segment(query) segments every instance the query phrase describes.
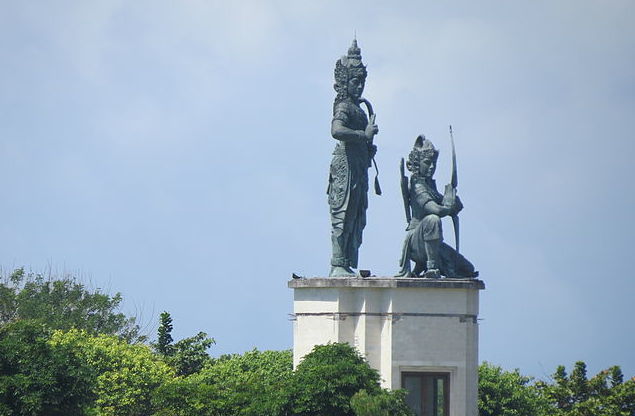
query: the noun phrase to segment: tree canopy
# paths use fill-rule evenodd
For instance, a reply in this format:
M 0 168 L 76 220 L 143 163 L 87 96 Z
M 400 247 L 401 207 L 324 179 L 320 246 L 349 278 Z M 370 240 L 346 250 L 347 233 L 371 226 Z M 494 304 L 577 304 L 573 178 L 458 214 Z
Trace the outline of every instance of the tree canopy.
M 123 300 L 120 294 L 111 295 L 88 289 L 73 277 L 49 278 L 19 269 L 0 279 L 0 416 L 140 416 L 408 416 L 412 414 L 405 402 L 406 391 L 391 391 L 380 388 L 380 376 L 356 349 L 345 343 L 336 343 L 316 346 L 293 371 L 291 351 L 252 351 L 213 358 L 207 350 L 215 341 L 202 332 L 175 342 L 172 336 L 173 323 L 169 312 L 162 312 L 156 341 L 148 344 L 133 320 L 117 310 Z M 564 366 L 559 366 L 549 380 L 535 381 L 516 370 L 507 371 L 488 362 L 479 367 L 479 415 L 485 416 L 635 416 L 635 379 L 625 379 L 619 367 L 613 366 L 589 378 L 585 362 L 576 362 L 569 376 Z
M 480 416 L 546 416 L 547 402 L 538 389 L 531 383 L 532 379 L 520 374 L 519 370 L 507 371 L 498 366 L 485 362 L 479 366 L 479 389 L 478 404 Z
M 539 389 L 549 403 L 551 411 L 550 415 L 561 416 L 635 416 L 635 378 L 625 381 L 620 366 L 613 366 L 588 379 L 586 365 L 583 361 L 577 361 L 570 375 L 568 375 L 564 366 L 559 366 L 552 377 L 553 383 L 542 382 L 536 383 Z
M 200 332 L 194 336 L 186 338 L 174 343 L 171 334 L 173 328 L 171 315 L 165 311 L 159 315 L 161 321 L 157 333 L 157 342 L 153 344 L 155 351 L 159 354 L 169 363 L 175 368 L 177 375 L 182 376 L 190 375 L 199 372 L 211 359 L 207 351 L 215 342 L 214 338 L 209 338 L 206 333 Z
M 76 350 L 57 347 L 50 343 L 51 330 L 41 323 L 27 320 L 21 320 L 3 325 L 0 329 L 0 415 L 4 416 L 17 415 L 21 416 L 34 415 L 63 416 L 84 414 L 97 398 L 92 388 L 98 372 L 86 361 L 81 358 Z
M 148 345 L 140 344 L 131 344 L 115 336 L 102 334 L 95 336 L 83 330 L 72 329 L 68 331 L 54 331 L 48 343 L 55 348 L 73 352 L 84 363 L 90 366 L 95 371 L 96 376 L 92 382 L 92 390 L 95 394 L 96 398 L 93 405 L 100 416 L 115 416 L 150 415 L 153 410 L 151 400 L 152 392 L 175 377 L 174 370 L 166 363 L 154 354 Z
M 47 277 L 40 273 L 25 272 L 24 268 L 18 268 L 8 276 L 2 276 L 0 283 L 0 326 L 20 319 L 40 321 L 51 329 L 69 330 L 73 328 L 84 330 L 92 334 L 105 334 L 116 335 L 130 342 L 144 342 L 147 338 L 142 335 L 134 317 L 128 317 L 119 310 L 123 298 L 119 292 L 112 295 L 104 293 L 99 289 L 90 290 L 73 276 Z
M 297 367 L 291 392 L 293 399 L 293 414 L 300 416 L 324 416 L 328 415 L 349 416 L 355 416 L 350 404 L 351 398 L 361 390 L 365 390 L 368 394 L 376 394 L 380 392 L 379 373 L 368 364 L 355 348 L 345 343 L 336 343 L 325 345 L 317 345 L 310 353 L 306 355 Z

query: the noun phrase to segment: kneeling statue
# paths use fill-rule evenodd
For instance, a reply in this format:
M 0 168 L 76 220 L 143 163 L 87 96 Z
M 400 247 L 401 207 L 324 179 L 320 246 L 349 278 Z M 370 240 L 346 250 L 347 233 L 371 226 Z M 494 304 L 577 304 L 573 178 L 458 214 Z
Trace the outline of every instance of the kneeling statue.
M 411 174 L 409 187 L 403 168 L 404 160 L 401 161 L 402 190 L 408 223 L 407 234 L 403 246 L 398 277 L 420 277 L 423 272 L 423 277 L 430 278 L 450 277 L 455 278 L 476 278 L 478 274 L 473 265 L 453 248 L 443 242 L 443 236 L 441 218 L 448 216 L 455 217 L 464 208 L 456 193 L 456 188 L 450 184 L 446 185 L 443 196 L 438 192 L 433 178 L 438 157 L 438 151 L 428 139 L 421 135 L 415 141 L 414 149 L 410 152 L 406 165 Z M 411 261 L 415 263 L 414 270 L 411 270 Z

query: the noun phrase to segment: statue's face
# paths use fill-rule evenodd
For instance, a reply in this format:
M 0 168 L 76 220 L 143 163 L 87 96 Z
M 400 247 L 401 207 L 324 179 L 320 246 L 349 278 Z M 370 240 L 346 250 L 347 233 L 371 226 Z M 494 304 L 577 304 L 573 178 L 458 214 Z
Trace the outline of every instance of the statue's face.
M 420 169 L 419 171 L 420 175 L 424 176 L 425 177 L 432 178 L 435 172 L 436 168 L 436 161 L 434 158 L 424 157 L 420 162 Z
M 364 89 L 365 81 L 362 77 L 353 77 L 348 81 L 347 90 L 349 96 L 355 99 L 359 99 L 362 95 Z

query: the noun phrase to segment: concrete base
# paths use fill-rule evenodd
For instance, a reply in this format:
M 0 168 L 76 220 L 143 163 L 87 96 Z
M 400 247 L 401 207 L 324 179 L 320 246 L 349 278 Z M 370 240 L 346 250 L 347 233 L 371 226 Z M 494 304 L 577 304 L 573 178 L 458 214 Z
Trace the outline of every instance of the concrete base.
M 478 360 L 478 327 L 477 323 L 479 290 L 484 289 L 483 281 L 472 279 L 372 278 L 318 278 L 293 279 L 287 285 L 294 290 L 294 367 L 317 345 L 333 342 L 346 342 L 356 347 L 367 359 L 370 365 L 380 372 L 383 388 L 400 389 L 404 373 L 428 373 L 445 374 L 449 379 L 449 416 L 477 416 Z

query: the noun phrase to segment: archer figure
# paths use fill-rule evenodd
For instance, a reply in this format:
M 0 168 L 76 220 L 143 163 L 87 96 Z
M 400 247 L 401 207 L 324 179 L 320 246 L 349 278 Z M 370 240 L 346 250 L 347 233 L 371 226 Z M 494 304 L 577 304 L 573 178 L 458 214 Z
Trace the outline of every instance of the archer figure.
M 404 171 L 404 160 L 401 159 L 401 175 L 402 191 L 408 224 L 406 237 L 403 246 L 398 277 L 418 277 L 423 273 L 423 277 L 430 278 L 450 277 L 457 278 L 473 278 L 479 275 L 471 263 L 456 250 L 443 242 L 441 218 L 450 216 L 454 219 L 456 242 L 458 246 L 458 213 L 464 208 L 456 193 L 455 162 L 453 168 L 453 183 L 447 184 L 443 195 L 438 192 L 433 178 L 438 157 L 438 150 L 421 134 L 416 140 L 413 148 L 409 155 L 406 165 L 411 174 L 409 186 Z M 415 263 L 414 270 L 411 270 L 411 260 Z

